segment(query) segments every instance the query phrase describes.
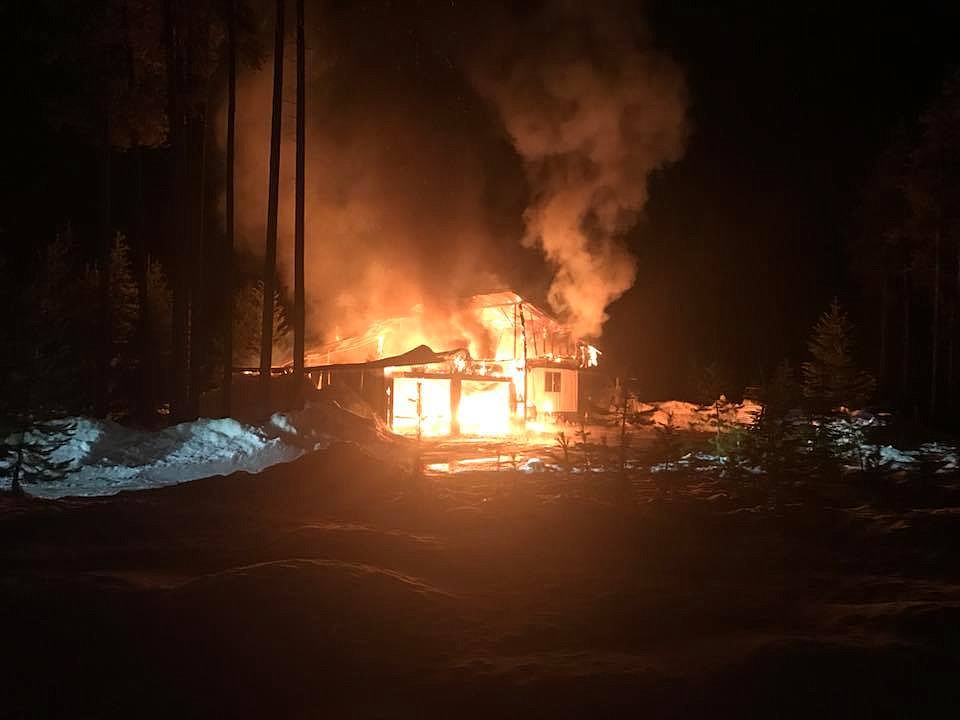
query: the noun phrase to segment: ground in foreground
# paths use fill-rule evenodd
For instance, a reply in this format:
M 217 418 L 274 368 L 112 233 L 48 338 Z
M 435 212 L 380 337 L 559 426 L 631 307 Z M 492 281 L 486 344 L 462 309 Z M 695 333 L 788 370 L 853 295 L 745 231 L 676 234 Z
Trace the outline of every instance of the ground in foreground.
M 960 702 L 954 679 L 960 667 L 960 499 L 946 486 L 909 493 L 873 487 L 808 487 L 780 495 L 775 506 L 745 492 L 704 493 L 676 478 L 670 488 L 638 476 L 627 487 L 614 475 L 525 474 L 510 470 L 412 480 L 407 472 L 369 458 L 352 446 L 339 445 L 256 475 L 239 474 L 115 497 L 0 503 L 0 612 L 5 624 L 0 717 L 476 717 L 931 716 Z

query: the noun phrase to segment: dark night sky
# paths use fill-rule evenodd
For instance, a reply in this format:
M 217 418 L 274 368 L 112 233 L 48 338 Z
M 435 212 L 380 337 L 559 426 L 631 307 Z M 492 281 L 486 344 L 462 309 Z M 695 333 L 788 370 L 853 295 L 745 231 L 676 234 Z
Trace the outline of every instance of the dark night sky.
M 645 222 L 632 235 L 633 246 L 641 259 L 638 285 L 613 307 L 604 342 L 609 350 L 621 351 L 624 339 L 635 335 L 643 345 L 636 375 L 647 392 L 676 391 L 694 363 L 718 362 L 739 369 L 737 381 L 748 384 L 786 355 L 801 360 L 807 330 L 834 294 L 850 306 L 863 334 L 872 316 L 860 304 L 856 281 L 850 274 L 845 242 L 854 231 L 860 189 L 877 156 L 901 128 L 910 126 L 960 60 L 960 50 L 952 33 L 960 16 L 955 5 L 915 3 L 901 10 L 816 8 L 816 4 L 662 2 L 650 13 L 658 43 L 684 66 L 690 88 L 694 132 L 682 162 L 662 173 L 655 183 Z
M 899 11 L 808 4 L 663 2 L 650 3 L 647 13 L 657 46 L 681 65 L 688 81 L 692 131 L 683 160 L 655 176 L 645 214 L 628 239 L 641 264 L 636 286 L 613 306 L 601 344 L 614 365 L 629 366 L 647 395 L 676 393 L 690 375 L 691 364 L 715 361 L 738 369 L 735 381 L 749 384 L 786 354 L 799 359 L 808 328 L 833 294 L 849 303 L 859 321 L 867 317 L 859 303 L 844 247 L 852 228 L 859 190 L 877 156 L 901 127 L 909 127 L 960 60 L 955 34 L 960 14 L 953 4 L 912 3 Z M 0 188 L 0 239 L 8 256 L 29 256 L 67 216 L 80 226 L 96 222 L 94 176 L 84 175 L 94 156 L 47 126 L 43 103 L 57 91 L 63 75 L 56 67 L 42 70 L 44 49 L 56 43 L 56 25 L 43 17 L 61 18 L 56 2 L 0 9 L 6 31 L 0 58 L 11 73 L 2 123 L 7 144 Z

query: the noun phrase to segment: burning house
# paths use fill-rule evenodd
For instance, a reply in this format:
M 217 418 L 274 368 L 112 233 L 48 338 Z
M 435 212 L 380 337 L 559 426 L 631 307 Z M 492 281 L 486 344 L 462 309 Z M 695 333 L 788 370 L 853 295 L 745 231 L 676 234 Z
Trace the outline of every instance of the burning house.
M 343 384 L 358 393 L 396 432 L 429 436 L 466 435 L 505 435 L 534 419 L 574 417 L 581 412 L 584 402 L 585 373 L 597 365 L 599 350 L 572 335 L 570 329 L 548 313 L 509 290 L 472 296 L 458 310 L 444 336 L 431 329 L 419 307 L 411 315 L 375 321 L 361 334 L 340 338 L 307 354 L 306 366 L 318 389 Z M 451 343 L 436 349 L 438 342 Z

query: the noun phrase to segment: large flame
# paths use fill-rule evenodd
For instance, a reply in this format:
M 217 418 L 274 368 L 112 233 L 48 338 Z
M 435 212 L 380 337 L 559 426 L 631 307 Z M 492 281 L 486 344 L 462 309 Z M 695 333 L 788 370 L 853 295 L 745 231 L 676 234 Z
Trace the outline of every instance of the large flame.
M 465 435 L 508 435 L 511 430 L 511 418 L 510 383 L 501 381 L 486 382 L 482 381 L 463 381 L 462 385 L 458 419 L 461 433 Z

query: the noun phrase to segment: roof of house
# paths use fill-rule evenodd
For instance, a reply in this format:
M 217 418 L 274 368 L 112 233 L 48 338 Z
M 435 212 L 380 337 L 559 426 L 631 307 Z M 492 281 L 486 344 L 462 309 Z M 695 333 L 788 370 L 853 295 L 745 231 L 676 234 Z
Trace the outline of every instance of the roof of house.
M 374 320 L 361 333 L 338 339 L 310 349 L 306 354 L 305 365 L 312 368 L 334 366 L 357 366 L 374 367 L 371 362 L 379 363 L 409 354 L 395 355 L 390 358 L 373 359 L 383 352 L 383 338 L 407 336 L 410 328 L 415 325 L 416 310 L 412 310 L 410 314 Z M 508 331 L 515 324 L 520 324 L 513 308 L 521 305 L 527 332 L 540 332 L 542 328 L 554 332 L 561 331 L 565 328 L 556 318 L 511 290 L 500 290 L 473 295 L 466 300 L 466 305 L 477 309 L 481 323 Z M 383 367 L 399 364 L 422 364 L 413 362 L 390 362 L 378 366 Z M 423 348 L 433 352 L 427 345 L 421 345 L 408 352 L 415 352 Z

